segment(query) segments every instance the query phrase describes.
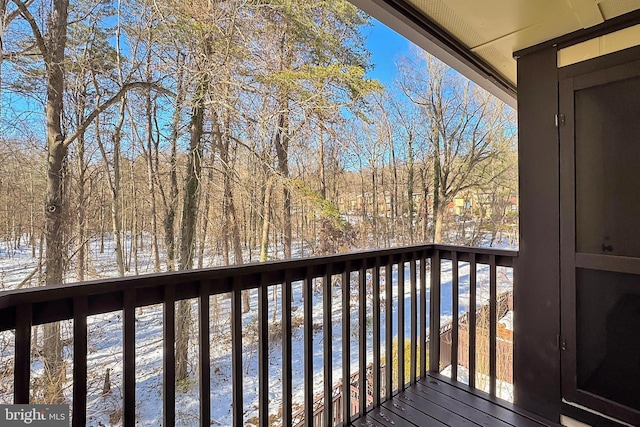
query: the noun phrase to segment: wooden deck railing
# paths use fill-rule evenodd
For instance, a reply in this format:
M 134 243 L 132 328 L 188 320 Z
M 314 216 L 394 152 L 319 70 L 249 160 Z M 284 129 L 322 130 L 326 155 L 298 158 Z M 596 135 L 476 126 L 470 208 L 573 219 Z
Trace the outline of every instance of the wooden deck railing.
M 87 419 L 87 316 L 122 310 L 123 337 L 122 424 L 133 427 L 136 423 L 135 309 L 152 304 L 163 304 L 163 426 L 176 424 L 175 347 L 176 301 L 195 298 L 198 302 L 198 354 L 200 398 L 199 425 L 210 426 L 211 396 L 210 296 L 229 293 L 231 297 L 231 344 L 233 425 L 244 425 L 242 291 L 251 290 L 258 295 L 258 403 L 260 425 L 270 425 L 268 350 L 270 345 L 282 345 L 281 425 L 291 426 L 293 422 L 292 341 L 292 283 L 302 281 L 303 295 L 312 295 L 315 280 L 322 281 L 323 390 L 314 389 L 312 299 L 305 297 L 303 306 L 304 376 L 304 419 L 313 421 L 317 396 L 334 396 L 333 335 L 334 293 L 334 282 L 345 284 L 357 283 L 357 302 L 351 301 L 351 292 L 341 292 L 341 337 L 351 337 L 351 307 L 358 310 L 358 372 L 365 372 L 368 365 L 382 368 L 357 377 L 357 395 L 357 407 L 353 408 L 351 399 L 340 399 L 340 411 L 333 405 L 324 405 L 322 425 L 334 425 L 337 413 L 345 424 L 390 397 L 430 371 L 440 372 L 440 336 L 442 267 L 444 259 L 452 261 L 452 377 L 456 378 L 458 347 L 460 262 L 469 263 L 469 307 L 476 307 L 477 264 L 486 264 L 489 272 L 489 362 L 490 394 L 496 394 L 497 267 L 512 267 L 518 252 L 437 245 L 425 245 L 342 255 L 160 274 L 18 290 L 0 293 L 0 331 L 15 331 L 13 404 L 30 403 L 32 327 L 51 322 L 73 319 L 73 363 L 72 426 L 85 426 Z M 269 343 L 268 286 L 281 284 L 282 332 L 277 343 Z M 342 339 L 341 378 L 351 378 L 351 356 L 350 339 Z M 476 353 L 476 309 L 468 312 L 470 356 Z M 342 396 L 352 396 L 352 381 L 341 381 Z M 475 357 L 469 357 L 469 383 L 474 387 Z M 382 364 L 393 352 L 397 344 L 397 361 Z M 405 340 L 410 340 L 410 351 L 405 354 Z

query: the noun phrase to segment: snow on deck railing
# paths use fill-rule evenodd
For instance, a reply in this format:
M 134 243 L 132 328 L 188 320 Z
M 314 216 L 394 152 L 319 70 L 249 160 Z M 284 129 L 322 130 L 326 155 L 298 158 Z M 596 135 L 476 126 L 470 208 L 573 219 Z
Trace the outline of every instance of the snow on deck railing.
M 197 298 L 197 354 L 199 398 L 198 425 L 209 426 L 212 422 L 211 345 L 212 341 L 211 296 L 230 293 L 231 343 L 231 425 L 248 425 L 249 402 L 244 402 L 243 339 L 247 326 L 243 321 L 243 292 L 249 292 L 257 307 L 257 416 L 254 422 L 260 425 L 273 425 L 273 392 L 270 388 L 269 351 L 276 346 L 281 347 L 281 389 L 275 422 L 288 426 L 303 419 L 313 420 L 318 413 L 319 397 L 337 395 L 334 378 L 348 378 L 352 381 L 339 381 L 338 391 L 343 397 L 337 405 L 322 405 L 322 425 L 346 424 L 431 372 L 443 369 L 440 350 L 444 311 L 450 310 L 451 354 L 452 377 L 457 378 L 460 283 L 461 264 L 468 267 L 469 307 L 483 305 L 483 297 L 478 295 L 476 266 L 483 264 L 488 269 L 489 393 L 496 395 L 496 350 L 498 303 L 497 267 L 512 268 L 517 252 L 512 251 L 438 245 L 424 245 L 350 254 L 149 275 L 10 291 L 0 293 L 0 331 L 13 331 L 15 338 L 2 357 L 13 362 L 13 370 L 2 375 L 13 375 L 13 403 L 25 404 L 30 402 L 36 382 L 31 378 L 32 360 L 32 333 L 40 325 L 73 320 L 72 335 L 61 344 L 72 349 L 72 391 L 70 399 L 73 426 L 83 426 L 87 424 L 88 364 L 87 321 L 89 316 L 116 311 L 122 311 L 122 405 L 119 422 L 126 426 L 136 425 L 136 308 L 162 303 L 162 425 L 176 425 L 176 325 L 179 321 L 175 302 Z M 300 388 L 302 400 L 294 405 L 293 357 L 292 336 L 297 329 L 302 329 L 303 377 Z M 464 316 L 469 336 L 469 385 L 475 388 L 476 358 L 476 327 L 481 311 L 469 310 Z M 279 286 L 280 333 L 273 335 L 268 296 L 273 286 Z M 301 289 L 302 314 L 292 306 L 295 285 Z M 442 309 L 444 290 L 451 287 L 451 307 Z M 322 367 L 314 369 L 315 353 L 322 347 Z M 318 386 L 316 369 L 322 374 L 322 386 Z M 353 372 L 367 372 L 367 366 L 372 374 L 354 376 Z M 322 321 L 314 324 L 314 312 Z M 450 265 L 450 280 L 444 264 Z M 359 356 L 352 360 L 354 348 Z M 315 340 L 315 334 L 321 334 L 321 340 Z

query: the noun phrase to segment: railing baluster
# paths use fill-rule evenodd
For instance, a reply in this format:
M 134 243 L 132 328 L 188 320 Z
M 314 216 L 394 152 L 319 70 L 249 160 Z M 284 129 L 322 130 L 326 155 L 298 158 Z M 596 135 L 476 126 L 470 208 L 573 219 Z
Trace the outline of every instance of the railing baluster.
M 207 427 L 211 425 L 211 390 L 210 369 L 211 365 L 210 354 L 210 284 L 208 283 L 200 283 L 199 308 L 199 367 L 200 365 L 199 380 L 200 408 L 200 426 Z
M 385 382 L 386 388 L 385 399 L 390 399 L 392 395 L 393 391 L 392 366 L 392 357 L 393 337 L 392 322 L 393 310 L 392 305 L 393 301 L 392 288 L 392 259 L 390 255 L 385 268 L 385 348 Z
M 123 423 L 124 427 L 133 427 L 136 423 L 135 405 L 136 401 L 135 384 L 135 323 L 136 289 L 128 289 L 124 291 L 123 300 L 123 384 L 124 391 L 123 414 Z
M 398 272 L 398 281 L 397 285 L 398 295 L 398 387 L 400 391 L 404 390 L 406 385 L 405 376 L 405 337 L 404 333 L 405 317 L 405 294 L 404 296 L 405 288 L 405 259 L 403 254 L 402 254 L 397 266 Z
M 14 366 L 14 404 L 29 404 L 29 399 L 30 372 L 31 352 L 31 337 L 32 315 L 32 306 L 29 304 L 23 304 L 16 307 L 15 349 Z
M 358 379 L 359 397 L 359 414 L 363 414 L 366 412 L 367 392 L 366 381 L 367 383 L 367 357 L 366 344 L 367 334 L 366 327 L 367 323 L 366 318 L 366 313 L 367 309 L 366 304 L 366 298 L 367 294 L 366 285 L 366 268 L 364 260 L 359 271 L 359 290 L 358 294 L 359 300 L 359 358 L 359 375 Z
M 323 424 L 326 426 L 334 426 L 333 417 L 332 378 L 332 288 L 331 265 L 327 265 L 327 270 L 323 278 L 323 325 L 324 381 L 324 417 Z
M 497 365 L 496 352 L 497 330 L 497 298 L 496 265 L 496 259 L 495 255 L 490 255 L 490 279 L 489 328 L 489 381 L 490 387 L 489 391 L 490 395 L 495 396 L 496 392 L 496 371 Z
M 292 333 L 292 293 L 291 270 L 287 269 L 285 272 L 285 281 L 282 285 L 282 331 L 283 335 L 282 344 L 282 366 L 283 370 L 282 387 L 282 400 L 283 404 L 282 411 L 282 425 L 287 427 L 291 426 L 292 420 L 292 339 L 291 337 Z
M 73 301 L 74 320 L 73 329 L 73 396 L 72 425 L 76 427 L 86 426 L 86 422 L 87 370 L 87 324 L 88 302 L 86 297 L 75 297 Z
M 429 348 L 429 371 L 436 373 L 440 371 L 440 315 L 441 307 L 440 309 L 441 267 L 440 251 L 436 249 L 433 254 L 431 262 L 431 275 L 430 298 L 430 325 Z
M 470 271 L 469 278 L 469 291 L 470 295 L 469 300 L 469 322 L 468 324 L 469 330 L 469 386 L 475 389 L 476 365 L 476 292 L 477 288 L 476 277 L 477 272 L 475 254 L 473 252 L 469 254 L 469 267 Z
M 452 326 L 451 333 L 452 337 L 451 354 L 451 378 L 457 381 L 458 363 L 459 330 L 459 282 L 458 255 L 456 251 L 452 251 L 451 257 L 452 279 Z
M 342 283 L 342 345 L 342 404 L 340 410 L 342 414 L 340 421 L 344 424 L 349 423 L 351 418 L 350 380 L 350 339 L 351 335 L 350 328 L 350 324 L 351 304 L 350 300 L 351 264 L 347 262 L 344 268 L 341 279 Z M 359 375 L 363 375 L 360 371 Z
M 373 382 L 372 386 L 373 392 L 373 406 L 376 407 L 380 405 L 380 382 L 381 350 L 380 352 L 381 338 L 380 323 L 381 319 L 380 312 L 380 258 L 376 257 L 374 266 L 372 272 L 372 281 L 373 295 L 372 299 L 373 309 L 373 365 L 372 369 L 373 375 Z
M 263 275 L 261 275 L 258 291 L 258 321 L 259 337 L 258 360 L 259 366 L 258 370 L 259 384 L 259 425 L 264 426 L 269 425 L 269 394 L 268 365 L 269 359 L 268 348 L 269 344 L 268 339 L 268 287 Z
M 313 297 L 312 280 L 309 270 L 307 268 L 303 284 L 304 288 L 304 380 L 304 385 L 305 389 L 304 398 L 304 414 L 305 426 L 309 427 L 313 427 L 313 400 L 314 402 L 313 387 L 313 319 L 312 305 Z M 261 419 L 260 425 L 268 425 L 268 418 L 265 422 Z
M 412 385 L 416 382 L 417 354 L 417 302 L 416 263 L 415 254 L 412 254 L 410 262 L 410 319 L 411 337 L 410 366 L 410 381 Z
M 242 308 L 241 303 L 242 297 L 240 287 L 240 278 L 237 276 L 233 278 L 232 304 L 231 311 L 232 322 L 231 326 L 232 338 L 232 393 L 233 415 L 233 425 L 238 426 L 244 425 L 243 420 L 244 407 L 243 406 L 243 384 L 242 361 L 243 354 L 242 349 Z
M 427 319 L 426 300 L 427 288 L 426 269 L 427 257 L 423 254 L 420 259 L 420 329 L 421 333 L 420 344 L 420 377 L 423 378 L 426 376 L 427 366 L 426 362 L 428 349 L 427 344 Z
M 163 365 L 163 426 L 171 426 L 175 425 L 175 341 L 176 336 L 175 327 L 175 288 L 171 285 L 164 288 L 163 327 L 163 346 L 164 350 Z M 187 301 L 181 302 L 179 303 L 188 303 Z M 181 323 L 185 319 L 180 319 Z

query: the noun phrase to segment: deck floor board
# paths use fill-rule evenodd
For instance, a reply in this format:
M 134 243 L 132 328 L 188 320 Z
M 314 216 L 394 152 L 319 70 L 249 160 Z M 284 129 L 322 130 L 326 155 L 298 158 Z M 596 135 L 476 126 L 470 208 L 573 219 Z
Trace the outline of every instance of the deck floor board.
M 492 398 L 484 393 L 473 390 L 460 383 L 453 383 L 438 375 L 429 375 L 395 396 L 390 400 L 382 403 L 381 407 L 373 409 L 364 416 L 352 421 L 351 426 L 384 426 L 403 427 L 407 426 L 434 427 L 448 426 L 457 427 L 477 426 L 490 427 L 555 427 L 560 425 L 539 418 L 534 415 L 522 410 L 507 402 Z

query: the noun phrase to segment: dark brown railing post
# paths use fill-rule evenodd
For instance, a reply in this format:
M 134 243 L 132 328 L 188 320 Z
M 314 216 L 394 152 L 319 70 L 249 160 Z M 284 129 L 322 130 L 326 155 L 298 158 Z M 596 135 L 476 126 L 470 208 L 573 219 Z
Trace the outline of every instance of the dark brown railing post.
M 350 326 L 351 302 L 350 300 L 351 286 L 351 265 L 348 261 L 345 265 L 344 270 L 341 276 L 342 286 L 342 340 L 342 393 L 341 407 L 342 419 L 336 420 L 346 425 L 351 421 L 350 375 L 350 339 L 351 335 Z
M 175 425 L 175 341 L 175 289 L 173 285 L 169 285 L 164 288 L 163 321 L 163 348 L 164 352 L 163 363 L 163 426 L 171 426 Z
M 410 324 L 411 334 L 410 341 L 411 339 L 410 364 L 410 383 L 413 384 L 416 382 L 417 354 L 418 343 L 417 338 L 417 291 L 416 262 L 415 253 L 413 253 L 410 262 Z
M 405 267 L 404 263 L 405 261 L 404 254 L 401 254 L 397 265 L 398 273 L 398 281 L 397 285 L 398 295 L 398 388 L 400 391 L 404 390 L 406 385 L 405 376 L 405 338 L 404 334 L 405 314 L 405 294 L 404 296 L 405 288 Z
M 494 397 L 496 393 L 497 364 L 496 357 L 497 325 L 497 288 L 496 265 L 496 259 L 495 255 L 490 255 L 489 260 L 490 258 L 490 276 L 489 321 L 489 385 L 490 383 L 489 393 Z
M 305 272 L 305 277 L 303 282 L 304 296 L 304 389 L 305 391 L 304 396 L 305 400 L 304 405 L 304 414 L 305 426 L 309 427 L 313 427 L 314 411 L 313 404 L 314 400 L 313 381 L 313 361 L 314 357 L 313 352 L 313 313 L 312 309 L 313 293 L 313 277 L 311 279 L 309 267 Z M 268 418 L 264 420 L 261 418 L 260 425 L 268 425 Z
M 30 371 L 31 349 L 32 306 L 28 304 L 21 304 L 16 307 L 15 347 L 14 368 L 14 404 L 29 404 L 29 399 Z
M 332 387 L 332 319 L 332 266 L 330 264 L 326 266 L 326 271 L 323 277 L 323 333 L 324 391 L 324 415 L 323 426 L 334 426 L 333 414 Z
M 459 276 L 458 255 L 456 251 L 452 251 L 451 255 L 452 275 L 452 327 L 451 332 L 452 336 L 451 355 L 451 378 L 457 381 L 458 363 L 459 330 Z
M 380 376 L 381 356 L 380 352 L 381 340 L 380 322 L 381 318 L 380 313 L 380 258 L 376 256 L 372 274 L 372 281 L 373 297 L 372 299 L 373 309 L 373 373 L 372 377 L 373 383 L 373 406 L 376 407 L 380 405 Z
M 123 386 L 124 390 L 123 397 L 123 427 L 134 427 L 136 423 L 135 404 L 135 318 L 136 296 L 136 289 L 125 289 L 123 297 Z
M 201 282 L 200 287 L 198 315 L 199 333 L 199 367 L 200 365 L 199 380 L 200 410 L 200 423 L 201 427 L 209 427 L 211 423 L 211 382 L 210 369 L 211 365 L 210 354 L 210 316 L 209 312 L 210 308 L 210 284 L 207 282 Z
M 476 294 L 477 288 L 477 282 L 476 278 L 477 272 L 475 253 L 471 252 L 469 255 L 469 267 L 470 271 L 469 276 L 469 291 L 470 295 L 469 300 L 469 314 L 468 318 L 469 336 L 469 386 L 475 389 L 476 363 L 476 312 L 477 298 Z
M 87 368 L 87 324 L 88 306 L 87 297 L 74 297 L 73 304 L 74 317 L 73 332 L 73 396 L 72 425 L 75 427 L 81 427 L 86 425 Z
M 285 270 L 285 280 L 282 286 L 282 358 L 283 377 L 282 380 L 282 425 L 287 427 L 291 426 L 292 420 L 292 339 L 292 292 L 291 269 Z
M 420 329 L 421 333 L 420 344 L 421 348 L 420 359 L 420 377 L 423 378 L 426 376 L 427 366 L 427 354 L 428 350 L 427 337 L 427 305 L 426 301 L 427 287 L 426 269 L 427 259 L 428 255 L 422 255 L 420 259 L 420 279 L 421 283 L 420 302 Z
M 259 400 L 259 424 L 266 426 L 270 424 L 269 419 L 269 393 L 268 362 L 268 338 L 269 334 L 268 329 L 268 286 L 263 274 L 261 274 L 258 290 L 258 323 L 259 337 L 258 358 L 259 368 L 258 366 Z
M 439 372 L 440 356 L 440 293 L 441 281 L 440 276 L 441 266 L 440 251 L 435 248 L 431 260 L 431 274 L 430 297 L 430 323 L 429 346 L 429 371 L 435 373 Z
M 367 329 L 366 327 L 367 323 L 366 319 L 367 311 L 366 300 L 367 296 L 366 281 L 366 268 L 365 261 L 363 258 L 361 267 L 359 271 L 359 290 L 358 294 L 359 300 L 359 332 L 358 336 L 359 340 L 359 375 L 358 379 L 359 397 L 359 403 L 358 408 L 360 416 L 366 412 L 367 392 L 366 381 L 367 383 L 367 352 L 366 347 Z
M 386 388 L 385 399 L 387 400 L 392 397 L 393 389 L 392 366 L 393 363 L 392 358 L 393 336 L 392 323 L 392 302 L 393 297 L 392 293 L 393 287 L 392 264 L 392 258 L 389 254 L 385 269 L 385 348 L 385 384 Z
M 231 311 L 232 355 L 232 400 L 233 426 L 239 426 L 244 425 L 243 420 L 244 409 L 243 404 L 243 384 L 242 359 L 243 355 L 242 348 L 242 304 L 241 285 L 240 278 L 237 276 L 233 278 L 233 283 Z

